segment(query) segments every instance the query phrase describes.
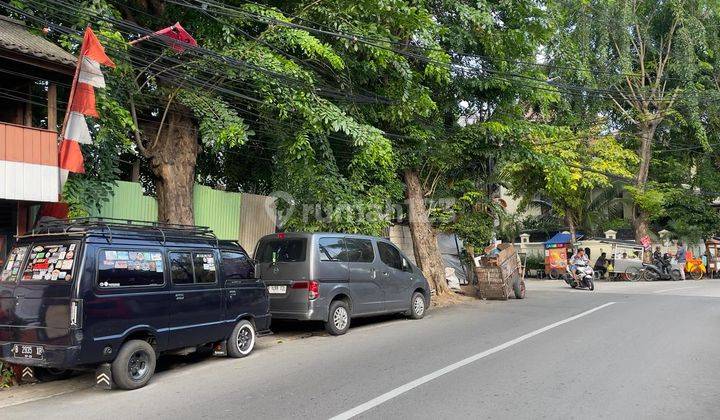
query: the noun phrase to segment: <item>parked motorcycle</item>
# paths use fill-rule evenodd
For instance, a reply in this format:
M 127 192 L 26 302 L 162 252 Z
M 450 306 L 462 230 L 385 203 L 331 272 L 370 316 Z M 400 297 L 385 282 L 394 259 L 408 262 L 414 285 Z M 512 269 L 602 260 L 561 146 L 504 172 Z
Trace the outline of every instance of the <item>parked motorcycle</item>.
M 591 291 L 594 290 L 594 269 L 587 264 L 581 263 L 574 266 L 575 276 L 573 276 L 571 265 L 567 267 L 567 271 L 564 277 L 565 282 L 573 288 L 581 287 L 582 288 L 586 288 Z
M 643 264 L 643 268 L 641 271 L 641 276 L 643 280 L 648 281 L 667 281 L 665 280 L 677 281 L 682 279 L 682 275 L 679 268 L 672 266 L 670 254 L 665 253 L 661 259 L 655 258 L 654 259 L 652 264 Z

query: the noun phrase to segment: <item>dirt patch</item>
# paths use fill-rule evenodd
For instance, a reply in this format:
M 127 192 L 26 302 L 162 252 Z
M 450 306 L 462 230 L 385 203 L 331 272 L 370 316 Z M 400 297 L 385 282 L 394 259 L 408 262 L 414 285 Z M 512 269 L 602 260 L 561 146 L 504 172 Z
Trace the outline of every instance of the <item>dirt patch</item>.
M 441 308 L 463 303 L 477 300 L 474 297 L 455 293 L 452 293 L 439 296 L 432 296 L 431 303 L 432 308 Z

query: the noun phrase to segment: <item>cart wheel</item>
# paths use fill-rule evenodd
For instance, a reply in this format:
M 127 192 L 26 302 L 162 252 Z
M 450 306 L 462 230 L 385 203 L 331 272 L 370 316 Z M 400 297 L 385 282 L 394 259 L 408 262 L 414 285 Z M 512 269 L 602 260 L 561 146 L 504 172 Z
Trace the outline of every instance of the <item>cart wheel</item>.
M 695 280 L 699 280 L 703 278 L 704 273 L 703 272 L 699 270 L 696 270 L 689 273 L 691 278 Z
M 637 267 L 628 267 L 625 272 L 626 277 L 628 281 L 634 282 L 639 281 L 641 278 L 641 270 Z
M 525 297 L 526 292 L 526 288 L 524 280 L 519 279 L 521 280 L 516 280 L 516 281 L 513 286 L 515 297 L 517 299 L 524 299 Z
M 548 275 L 550 279 L 554 280 L 558 280 L 560 277 L 561 276 L 560 271 L 554 268 L 552 269 L 551 269 Z

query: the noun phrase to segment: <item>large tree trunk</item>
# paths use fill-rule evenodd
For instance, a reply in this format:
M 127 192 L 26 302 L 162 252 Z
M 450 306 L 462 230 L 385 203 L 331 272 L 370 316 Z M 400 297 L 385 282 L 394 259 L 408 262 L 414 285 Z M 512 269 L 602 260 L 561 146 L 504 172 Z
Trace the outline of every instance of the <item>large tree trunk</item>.
M 437 241 L 436 234 L 430 222 L 428 212 L 424 200 L 424 192 L 417 172 L 413 170 L 405 170 L 404 175 L 407 193 L 409 223 L 417 264 L 421 269 L 438 296 L 449 294 L 450 290 L 445 280 L 444 265 Z
M 576 227 L 572 216 L 568 210 L 565 210 L 565 218 L 567 226 L 568 226 L 571 237 L 571 246 L 574 248 L 577 237 Z
M 143 131 L 148 137 L 157 135 L 157 142 L 149 141 L 149 145 L 146 149 L 145 154 L 149 161 L 154 175 L 158 206 L 158 220 L 165 223 L 194 224 L 193 199 L 193 193 L 197 155 L 199 151 L 198 134 L 195 123 L 189 115 L 189 110 L 179 106 L 174 106 L 174 112 L 169 112 L 158 134 L 159 123 L 146 123 Z
M 635 187 L 640 191 L 644 191 L 649 175 L 649 168 L 652 155 L 652 143 L 657 125 L 656 121 L 639 124 L 639 135 L 641 142 L 638 151 L 638 155 L 640 160 L 638 171 L 635 182 Z M 635 239 L 638 245 L 642 238 L 648 235 L 648 221 L 649 215 L 640 209 L 635 205 L 633 216 L 633 224 Z

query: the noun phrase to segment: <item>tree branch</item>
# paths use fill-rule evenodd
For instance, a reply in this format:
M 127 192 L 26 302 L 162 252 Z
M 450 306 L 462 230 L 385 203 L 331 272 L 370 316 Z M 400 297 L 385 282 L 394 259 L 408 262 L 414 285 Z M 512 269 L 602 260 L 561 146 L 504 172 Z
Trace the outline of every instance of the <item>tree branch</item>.
M 152 149 L 155 147 L 159 140 L 160 135 L 162 131 L 163 126 L 170 107 L 175 97 L 179 90 L 180 90 L 181 86 L 179 86 L 169 95 L 167 103 L 161 119 L 160 124 L 156 133 L 155 139 L 152 144 L 150 148 Z
M 136 144 L 142 155 L 147 157 L 147 150 L 142 143 L 142 138 L 139 130 L 139 126 L 134 99 L 132 94 L 130 94 L 129 101 L 131 114 L 133 121 L 134 125 L 133 129 L 134 131 L 134 139 Z

